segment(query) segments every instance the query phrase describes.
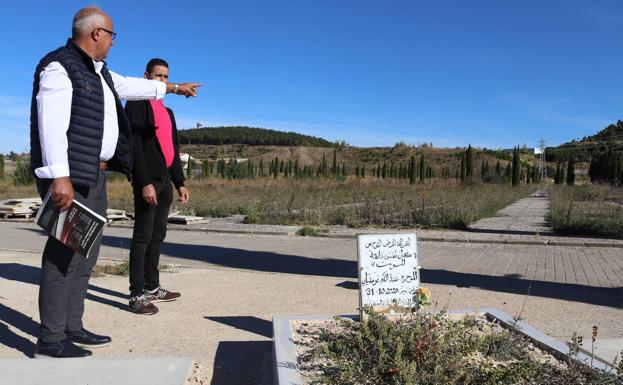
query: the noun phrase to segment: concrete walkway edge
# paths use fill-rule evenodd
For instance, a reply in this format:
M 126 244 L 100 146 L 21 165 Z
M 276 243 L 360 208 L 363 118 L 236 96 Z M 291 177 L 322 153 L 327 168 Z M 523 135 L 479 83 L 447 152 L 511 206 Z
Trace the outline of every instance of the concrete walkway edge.
M 186 357 L 138 358 L 96 358 L 91 357 L 78 359 L 0 359 L 0 371 L 3 381 L 8 380 L 11 384 L 28 385 L 39 385 L 43 383 L 47 385 L 111 385 L 184 385 L 192 370 L 193 359 Z

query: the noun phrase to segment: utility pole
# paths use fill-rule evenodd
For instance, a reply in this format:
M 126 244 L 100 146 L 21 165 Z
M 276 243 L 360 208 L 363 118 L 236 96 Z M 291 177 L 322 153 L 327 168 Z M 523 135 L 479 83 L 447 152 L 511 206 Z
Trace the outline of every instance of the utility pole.
M 545 152 L 545 141 L 542 137 L 539 142 L 540 153 L 539 166 L 538 173 L 539 171 L 539 176 L 541 181 L 546 181 L 547 175 L 546 163 Z

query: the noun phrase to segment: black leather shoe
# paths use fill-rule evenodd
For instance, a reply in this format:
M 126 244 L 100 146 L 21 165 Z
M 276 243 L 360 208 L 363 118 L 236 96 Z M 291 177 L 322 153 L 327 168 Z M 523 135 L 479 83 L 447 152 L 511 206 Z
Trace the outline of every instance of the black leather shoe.
M 47 343 L 40 341 L 37 342 L 34 357 L 37 358 L 47 357 L 56 358 L 79 358 L 91 356 L 92 352 L 75 345 L 68 339 L 57 342 Z
M 98 335 L 91 332 L 83 328 L 79 330 L 74 332 L 66 332 L 68 339 L 75 344 L 82 347 L 93 348 L 102 347 L 108 345 L 111 341 L 111 337 L 107 336 Z

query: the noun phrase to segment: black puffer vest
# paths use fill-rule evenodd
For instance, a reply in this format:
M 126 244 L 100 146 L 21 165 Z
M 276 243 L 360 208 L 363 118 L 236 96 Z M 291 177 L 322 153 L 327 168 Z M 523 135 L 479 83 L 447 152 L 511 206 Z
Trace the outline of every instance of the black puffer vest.
M 30 138 L 31 142 L 31 171 L 43 166 L 40 141 L 38 129 L 38 114 L 36 97 L 39 91 L 39 84 L 40 74 L 50 62 L 59 62 L 67 72 L 73 88 L 70 124 L 67 132 L 68 144 L 68 158 L 71 182 L 75 185 L 90 187 L 95 186 L 99 175 L 99 158 L 102 144 L 104 117 L 104 96 L 100 77 L 95 71 L 94 65 L 90 56 L 69 39 L 65 46 L 49 53 L 41 60 L 36 69 L 34 76 L 31 110 Z M 108 169 L 125 174 L 129 179 L 131 175 L 132 163 L 132 148 L 131 135 L 128 121 L 116 91 L 110 74 L 105 64 L 101 71 L 102 75 L 115 97 L 119 129 L 118 140 L 114 156 L 108 162 Z

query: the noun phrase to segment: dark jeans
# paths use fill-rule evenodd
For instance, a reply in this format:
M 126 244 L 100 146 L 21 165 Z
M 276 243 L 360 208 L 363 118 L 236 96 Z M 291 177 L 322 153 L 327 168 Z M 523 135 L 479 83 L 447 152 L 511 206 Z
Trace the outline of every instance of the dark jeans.
M 142 196 L 142 188 L 134 188 L 134 199 L 135 219 L 132 242 L 130 252 L 130 296 L 139 296 L 143 294 L 144 289 L 153 290 L 159 287 L 159 268 L 160 246 L 166 235 L 166 226 L 173 195 L 170 177 L 166 176 L 161 179 L 152 179 L 152 183 L 155 187 L 158 205 L 154 206 L 146 202 Z
M 78 331 L 83 328 L 82 319 L 84 311 L 84 303 L 91 271 L 97 260 L 101 241 L 101 234 L 92 246 L 88 259 L 76 253 L 52 237 L 48 237 L 42 256 L 42 267 L 39 292 L 39 308 L 41 324 L 41 331 L 40 340 L 44 342 L 56 342 L 66 338 L 66 332 Z M 74 199 L 82 202 L 99 214 L 105 217 L 107 205 L 106 190 L 106 177 L 104 172 L 100 171 L 97 185 L 91 189 L 79 187 L 75 188 Z M 46 194 L 51 184 L 51 179 L 37 179 L 37 189 L 42 197 Z

